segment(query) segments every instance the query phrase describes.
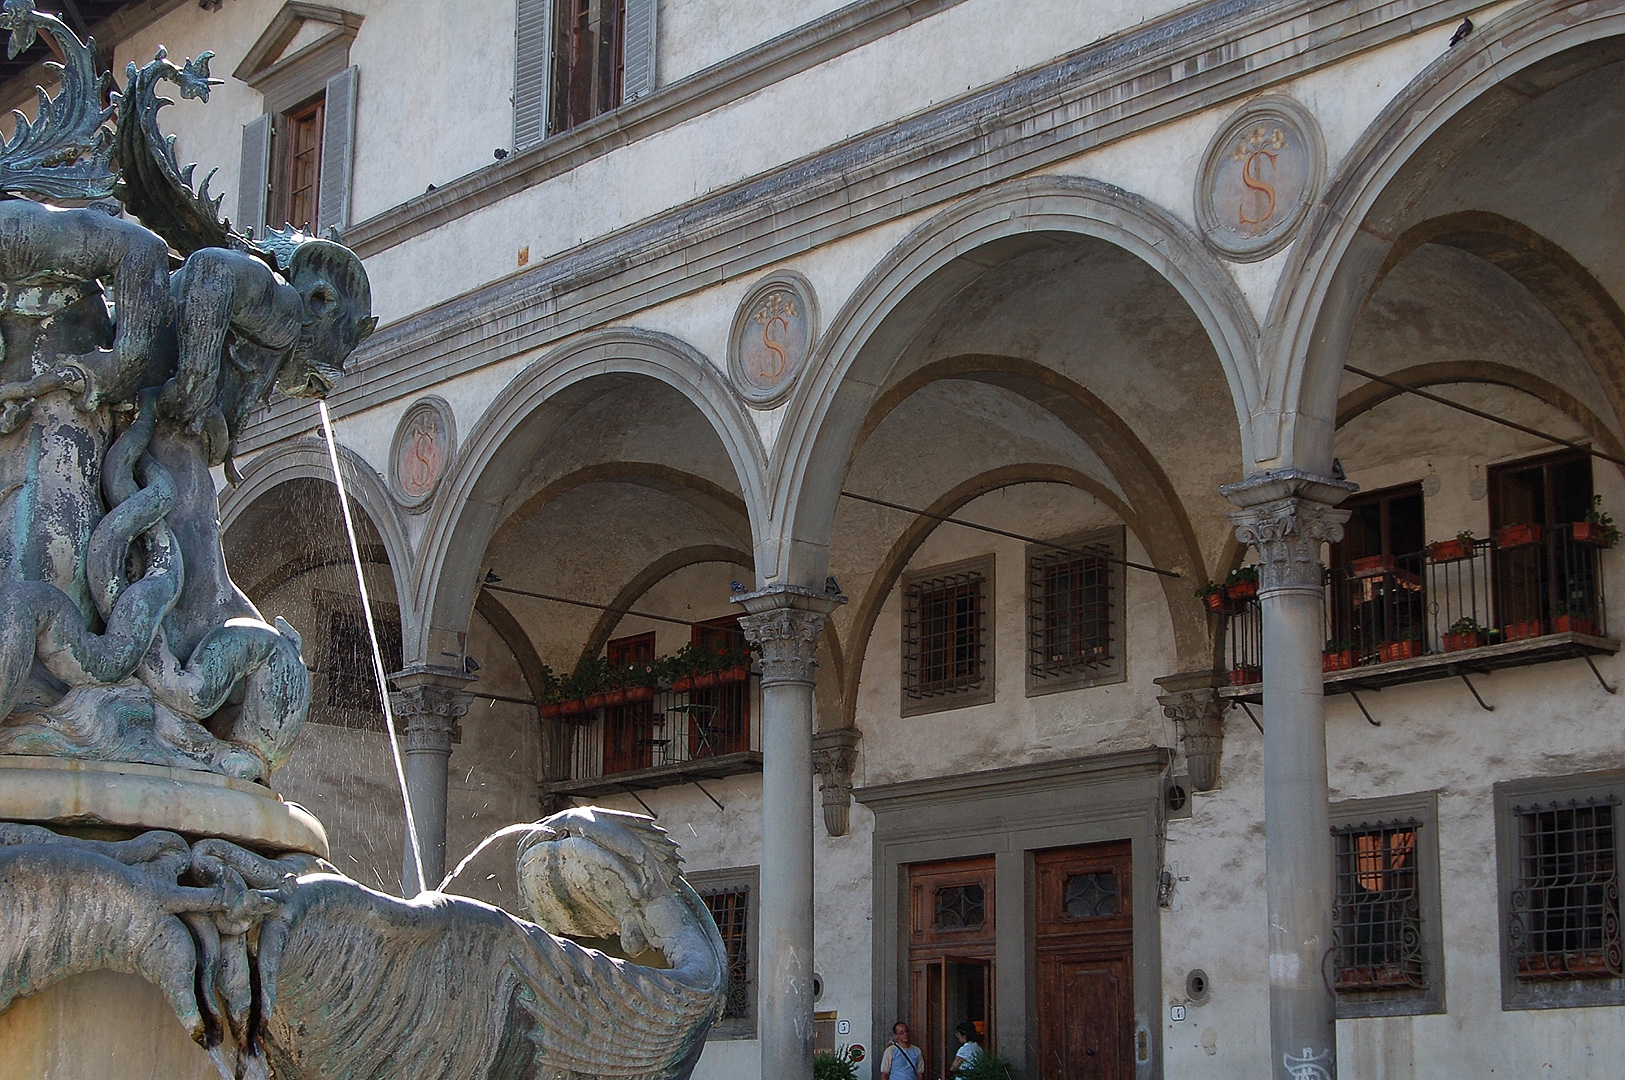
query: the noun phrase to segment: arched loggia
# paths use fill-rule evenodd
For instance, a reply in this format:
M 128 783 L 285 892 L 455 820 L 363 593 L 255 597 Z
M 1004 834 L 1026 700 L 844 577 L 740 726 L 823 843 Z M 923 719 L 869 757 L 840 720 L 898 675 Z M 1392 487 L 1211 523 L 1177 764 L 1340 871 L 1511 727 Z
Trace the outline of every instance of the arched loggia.
M 1464 154 L 1483 140 L 1487 131 L 1538 96 L 1582 74 L 1625 58 L 1625 8 L 1566 0 L 1534 0 L 1484 24 L 1422 72 L 1366 129 L 1311 215 L 1283 273 L 1260 349 L 1266 375 L 1263 405 L 1281 427 L 1276 453 L 1263 455 L 1260 463 L 1329 475 L 1343 364 L 1357 317 L 1414 222 L 1414 208 Z M 1445 223 L 1442 236 L 1474 232 L 1471 222 Z M 1417 242 L 1432 238 L 1423 233 L 1410 237 Z
M 994 265 L 1060 237 L 1091 237 L 1120 247 L 1151 266 L 1186 301 L 1208 335 L 1224 373 L 1242 430 L 1244 455 L 1251 461 L 1249 418 L 1259 397 L 1253 362 L 1257 326 L 1234 282 L 1188 227 L 1147 200 L 1097 180 L 1047 177 L 1010 182 L 968 200 L 920 225 L 879 264 L 831 323 L 790 403 L 774 456 L 773 518 L 785 531 L 758 553 L 758 575 L 766 580 L 820 582 L 827 562 L 827 538 L 852 448 L 897 356 L 930 313 Z
M 765 521 L 764 453 L 745 409 L 716 367 L 690 346 L 667 335 L 625 328 L 588 334 L 551 351 L 526 368 L 496 398 L 471 431 L 427 515 L 421 560 L 415 582 L 415 601 L 426 614 L 405 647 L 409 663 L 446 651 L 430 642 L 436 630 L 455 636 L 466 626 L 478 586 L 482 559 L 495 530 L 513 511 L 508 502 L 547 439 L 578 408 L 630 379 L 652 379 L 677 391 L 703 415 L 717 435 L 733 466 L 751 528 L 758 531 Z
M 357 453 L 341 444 L 337 449 L 346 492 L 377 531 L 394 580 L 404 635 L 417 621 L 417 610 L 411 603 L 410 575 L 414 564 L 414 554 L 402 514 L 381 476 Z M 333 470 L 326 442 L 312 438 L 302 438 L 279 446 L 254 457 L 243 470 L 241 483 L 222 492 L 219 512 L 222 537 L 226 536 L 253 506 L 282 484 L 303 479 L 333 484 Z

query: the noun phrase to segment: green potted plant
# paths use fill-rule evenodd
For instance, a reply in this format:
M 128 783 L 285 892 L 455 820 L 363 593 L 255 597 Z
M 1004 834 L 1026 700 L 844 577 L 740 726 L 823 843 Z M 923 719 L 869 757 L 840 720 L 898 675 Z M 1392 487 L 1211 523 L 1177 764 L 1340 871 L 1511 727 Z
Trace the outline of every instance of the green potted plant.
M 1618 541 L 1620 533 L 1611 516 L 1602 508 L 1601 495 L 1594 495 L 1590 506 L 1583 521 L 1574 523 L 1572 527 L 1573 538 L 1578 543 L 1601 548 L 1611 548 Z
M 1531 618 L 1512 621 L 1503 625 L 1501 632 L 1504 641 L 1509 642 L 1528 639 L 1543 636 L 1546 632 L 1544 620 L 1537 618 Z
M 1225 595 L 1225 586 L 1210 580 L 1195 590 L 1195 596 L 1199 599 L 1203 600 L 1210 611 L 1217 613 L 1223 610 Z
M 813 1080 L 858 1080 L 857 1064 L 861 1057 L 854 1057 L 849 1047 L 844 1047 L 837 1051 L 818 1051 L 813 1057 Z
M 708 669 L 711 652 L 691 642 L 684 645 L 674 654 L 666 659 L 674 693 L 687 693 L 697 688 L 697 678 Z
M 1457 533 L 1453 539 L 1432 542 L 1428 546 L 1428 560 L 1433 563 L 1443 563 L 1468 559 L 1474 554 L 1477 541 L 1471 530 L 1464 530 Z
M 1379 645 L 1379 659 L 1381 663 L 1413 658 L 1420 655 L 1423 651 L 1421 630 L 1412 628 L 1404 631 L 1401 637 L 1396 640 L 1390 640 Z
M 1019 1080 L 1020 1075 L 1010 1059 L 985 1046 L 981 1053 L 972 1064 L 963 1068 L 955 1076 L 964 1080 Z
M 718 683 L 742 682 L 748 679 L 753 656 L 751 647 L 745 645 L 741 645 L 726 650 L 719 655 Z
M 1225 598 L 1232 602 L 1240 602 L 1256 596 L 1259 582 L 1259 574 L 1257 565 L 1248 565 L 1232 570 L 1225 581 Z
M 1355 666 L 1355 643 L 1345 639 L 1329 639 L 1325 644 L 1323 654 L 1323 672 L 1329 672 L 1350 669 Z
M 639 663 L 628 666 L 624 671 L 625 700 L 629 703 L 636 703 L 652 699 L 661 680 L 659 665 L 658 661 L 651 663 Z
M 549 665 L 542 663 L 539 670 L 538 703 L 540 715 L 547 719 L 556 719 L 565 714 L 563 697 L 560 679 Z
M 1597 631 L 1596 620 L 1586 617 L 1583 606 L 1573 611 L 1566 603 L 1560 601 L 1555 605 L 1552 626 L 1553 633 L 1576 633 L 1596 636 Z
M 609 691 L 613 689 L 610 666 L 604 656 L 583 657 L 578 664 L 574 676 L 576 683 L 575 689 L 585 709 L 590 711 L 605 707 Z
M 1231 685 L 1240 686 L 1260 682 L 1262 675 L 1260 666 L 1255 664 L 1240 664 L 1230 669 L 1228 677 Z
M 1473 617 L 1463 617 L 1452 623 L 1442 637 L 1441 643 L 1444 651 L 1448 652 L 1480 647 L 1485 643 L 1485 629 Z

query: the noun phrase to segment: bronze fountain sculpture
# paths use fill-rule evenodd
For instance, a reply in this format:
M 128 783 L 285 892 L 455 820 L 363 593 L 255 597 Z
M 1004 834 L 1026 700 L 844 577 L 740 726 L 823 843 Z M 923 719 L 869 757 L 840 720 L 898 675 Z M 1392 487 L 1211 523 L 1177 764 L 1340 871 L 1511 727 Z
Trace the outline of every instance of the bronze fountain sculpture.
M 247 417 L 272 392 L 321 398 L 343 377 L 345 359 L 376 325 L 362 262 L 336 240 L 284 230 L 257 239 L 236 232 L 157 126 L 160 83 L 207 101 L 209 53 L 177 66 L 163 55 L 128 71 L 122 91 L 65 24 L 19 0 L 5 0 L 0 15 L 13 57 L 43 32 L 62 50 L 61 87 L 0 148 L 0 762 L 70 759 L 78 768 L 179 770 L 254 785 L 287 760 L 310 705 L 310 679 L 292 626 L 268 623 L 230 579 L 222 553 L 212 467 L 233 476 L 232 447 Z M 109 968 L 146 978 L 227 1079 L 687 1078 L 727 995 L 727 957 L 706 906 L 681 878 L 677 846 L 646 817 L 581 807 L 540 821 L 522 844 L 517 875 L 533 923 L 471 899 L 428 891 L 408 901 L 363 888 L 315 854 L 179 829 L 82 829 L 0 819 L 0 1011 L 73 975 Z M 629 955 L 657 949 L 668 967 L 643 967 L 549 933 L 620 940 Z

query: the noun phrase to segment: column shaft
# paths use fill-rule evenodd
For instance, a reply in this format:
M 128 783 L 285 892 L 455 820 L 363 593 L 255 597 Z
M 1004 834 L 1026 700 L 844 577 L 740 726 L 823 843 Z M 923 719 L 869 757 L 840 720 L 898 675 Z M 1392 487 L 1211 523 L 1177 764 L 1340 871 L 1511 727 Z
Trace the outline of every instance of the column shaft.
M 804 1080 L 811 1076 L 814 1001 L 813 862 L 813 803 L 814 655 L 825 617 L 838 600 L 791 587 L 781 586 L 738 598 L 750 613 L 740 619 L 746 636 L 761 650 L 763 758 L 761 889 L 759 902 L 758 1017 L 762 1078 Z
M 1326 483 L 1305 482 L 1293 485 L 1293 497 L 1258 504 L 1232 516 L 1240 539 L 1260 550 L 1260 599 L 1263 629 L 1263 657 L 1266 887 L 1269 934 L 1268 972 L 1271 1012 L 1271 1074 L 1285 1080 L 1336 1080 L 1336 1001 L 1322 968 L 1332 943 L 1333 859 L 1330 834 L 1321 654 L 1324 633 L 1321 543 L 1339 539 L 1348 513 L 1326 506 L 1345 492 Z M 1297 496 L 1306 487 L 1317 488 L 1326 503 Z M 1225 492 L 1243 502 L 1234 489 Z
M 400 736 L 407 791 L 416 825 L 425 881 L 419 881 L 409 836 L 403 836 L 402 895 L 409 897 L 438 884 L 445 874 L 449 759 L 453 745 L 460 737 L 459 719 L 467 712 L 468 697 L 456 688 L 470 680 L 465 676 L 407 670 L 392 677 L 401 689 L 392 695 L 391 702 Z

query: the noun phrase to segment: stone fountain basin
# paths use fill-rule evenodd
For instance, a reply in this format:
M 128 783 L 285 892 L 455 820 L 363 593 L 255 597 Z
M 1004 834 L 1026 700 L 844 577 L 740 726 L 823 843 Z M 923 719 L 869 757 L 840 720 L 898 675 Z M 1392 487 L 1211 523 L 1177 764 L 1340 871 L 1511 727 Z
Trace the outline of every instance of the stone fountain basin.
M 155 765 L 72 760 L 22 755 L 0 755 L 0 819 L 74 829 L 103 827 L 122 830 L 168 830 L 188 836 L 215 836 L 270 855 L 296 851 L 328 858 L 329 846 L 324 827 L 316 817 L 298 804 L 287 802 L 262 785 L 206 772 Z

